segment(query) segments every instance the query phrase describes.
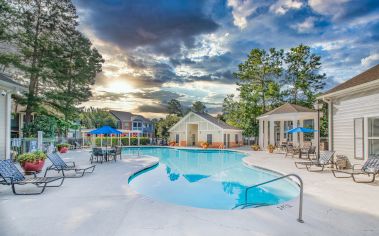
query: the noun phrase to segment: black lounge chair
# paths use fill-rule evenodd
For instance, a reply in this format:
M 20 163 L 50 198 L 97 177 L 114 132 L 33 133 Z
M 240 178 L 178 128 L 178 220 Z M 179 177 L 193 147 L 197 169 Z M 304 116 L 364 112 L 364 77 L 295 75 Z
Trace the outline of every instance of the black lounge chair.
M 32 178 L 26 178 L 18 169 L 12 161 L 13 160 L 9 160 L 4 160 L 0 161 L 0 176 L 4 179 L 0 181 L 0 184 L 7 185 L 12 185 L 12 190 L 15 195 L 35 195 L 43 193 L 46 187 L 58 187 L 63 184 L 64 178 L 59 176 L 60 177 L 37 177 L 35 172 L 31 172 L 35 176 Z M 28 193 L 18 193 L 16 190 L 15 185 L 25 185 L 27 184 L 33 184 L 42 189 L 42 190 L 38 192 Z M 47 184 L 61 179 L 61 183 L 58 185 L 49 185 Z
M 76 166 L 75 162 L 66 162 L 55 152 L 47 155 L 49 159 L 52 163 L 52 165 L 47 168 L 44 176 L 46 176 L 48 171 L 53 170 L 58 171 L 58 172 L 62 171 L 62 173 L 63 177 L 70 178 L 78 178 L 84 176 L 85 173 L 92 173 L 97 165 L 80 166 Z M 75 176 L 67 176 L 65 175 L 65 171 L 73 171 L 75 172 Z M 87 170 L 91 170 L 92 171 L 87 171 Z
M 295 162 L 295 166 L 300 169 L 302 169 L 298 166 L 305 166 L 305 167 L 308 171 L 315 172 L 319 172 L 324 170 L 325 166 L 334 164 L 333 163 L 333 159 L 332 158 L 335 152 L 333 151 L 326 151 L 322 152 L 319 158 L 320 159 L 315 160 L 300 162 Z M 314 170 L 311 167 L 313 166 L 319 167 L 322 169 Z
M 379 175 L 379 158 L 378 156 L 374 156 L 369 158 L 368 158 L 366 162 L 362 165 L 359 164 L 353 165 L 351 169 L 342 170 L 338 170 L 336 169 L 332 170 L 333 174 L 336 178 L 348 178 L 352 177 L 355 183 L 371 183 L 375 181 L 375 178 L 378 173 Z M 368 175 L 368 177 L 373 176 L 367 181 L 361 181 L 356 179 L 356 175 Z M 356 170 L 355 166 L 361 166 L 361 168 Z M 338 175 L 335 173 L 342 173 L 342 175 Z

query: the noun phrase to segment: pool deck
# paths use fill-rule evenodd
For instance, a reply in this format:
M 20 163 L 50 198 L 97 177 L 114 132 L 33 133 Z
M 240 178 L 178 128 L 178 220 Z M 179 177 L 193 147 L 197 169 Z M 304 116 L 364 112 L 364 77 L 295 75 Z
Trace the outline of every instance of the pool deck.
M 301 224 L 297 222 L 298 198 L 281 205 L 242 210 L 215 210 L 186 207 L 156 201 L 139 194 L 129 187 L 128 182 L 129 176 L 141 169 L 148 167 L 157 163 L 157 159 L 153 157 L 128 158 L 112 163 L 98 164 L 94 173 L 78 179 L 66 179 L 62 187 L 47 189 L 42 195 L 32 196 L 14 196 L 9 186 L 0 186 L 0 236 L 18 235 L 165 235 L 287 235 L 379 235 L 379 180 L 372 184 L 356 184 L 350 179 L 335 179 L 329 170 L 322 173 L 310 173 L 305 170 L 299 170 L 295 168 L 293 163 L 296 159 L 286 158 L 281 154 L 268 154 L 264 152 L 244 151 L 249 155 L 243 160 L 248 164 L 262 167 L 285 173 L 295 173 L 301 176 L 304 182 L 304 209 L 303 216 L 305 223 Z M 74 161 L 78 164 L 88 164 L 89 153 L 84 150 L 68 152 L 64 157 Z

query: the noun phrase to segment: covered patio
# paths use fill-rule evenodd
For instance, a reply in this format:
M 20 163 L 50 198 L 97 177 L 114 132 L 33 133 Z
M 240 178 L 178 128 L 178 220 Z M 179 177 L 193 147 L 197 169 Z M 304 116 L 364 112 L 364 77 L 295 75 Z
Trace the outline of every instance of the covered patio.
M 317 133 L 305 133 L 301 132 L 293 133 L 288 133 L 289 130 L 299 127 L 315 129 L 318 125 L 317 111 L 302 106 L 286 103 L 285 104 L 258 117 L 259 123 L 259 145 L 262 149 L 266 149 L 269 144 L 277 146 L 281 145 L 284 142 L 291 143 L 295 146 L 303 146 L 305 142 L 310 142 L 315 147 L 318 142 L 318 137 Z

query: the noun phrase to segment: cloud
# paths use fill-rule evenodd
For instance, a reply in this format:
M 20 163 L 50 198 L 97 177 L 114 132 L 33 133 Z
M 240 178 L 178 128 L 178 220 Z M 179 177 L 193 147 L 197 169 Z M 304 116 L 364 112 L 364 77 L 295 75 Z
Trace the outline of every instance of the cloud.
M 361 59 L 361 63 L 363 66 L 367 68 L 377 64 L 379 63 L 379 53 L 374 53 L 367 57 Z
M 167 55 L 171 55 L 177 53 L 182 46 L 187 47 L 192 47 L 194 42 L 194 37 L 205 33 L 209 33 L 216 30 L 219 26 L 204 10 L 204 5 L 203 1 L 198 1 L 186 0 L 182 1 L 170 0 L 149 0 L 127 1 L 113 1 L 93 0 L 89 1 L 81 0 L 76 0 L 77 6 L 88 9 L 84 23 L 90 26 L 98 37 L 106 41 L 111 42 L 125 48 L 132 49 L 139 47 L 150 47 L 153 51 Z
M 314 26 L 316 19 L 315 17 L 307 17 L 303 22 L 292 25 L 291 27 L 295 29 L 300 33 L 307 33 L 312 31 L 313 29 L 314 31 Z
M 282 15 L 286 13 L 288 11 L 292 9 L 300 9 L 303 5 L 304 4 L 300 1 L 296 0 L 278 0 L 277 2 L 270 6 L 269 10 L 275 13 L 275 14 Z
M 234 25 L 240 27 L 238 28 L 242 29 L 246 28 L 248 24 L 248 20 L 247 18 L 257 11 L 259 7 L 267 5 L 263 3 L 264 1 L 260 2 L 256 1 L 252 1 L 234 0 L 228 0 L 226 5 L 232 9 L 233 21 Z

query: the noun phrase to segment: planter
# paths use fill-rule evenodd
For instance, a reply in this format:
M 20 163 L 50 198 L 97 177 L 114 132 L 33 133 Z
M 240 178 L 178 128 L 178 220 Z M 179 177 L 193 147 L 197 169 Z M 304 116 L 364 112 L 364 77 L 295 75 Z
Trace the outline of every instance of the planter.
M 21 166 L 25 172 L 40 172 L 44 166 L 45 160 L 40 160 L 33 162 L 29 162 L 27 161 L 22 163 Z
M 67 153 L 68 152 L 68 148 L 66 147 L 60 147 L 62 148 L 58 148 L 58 151 L 61 153 Z

